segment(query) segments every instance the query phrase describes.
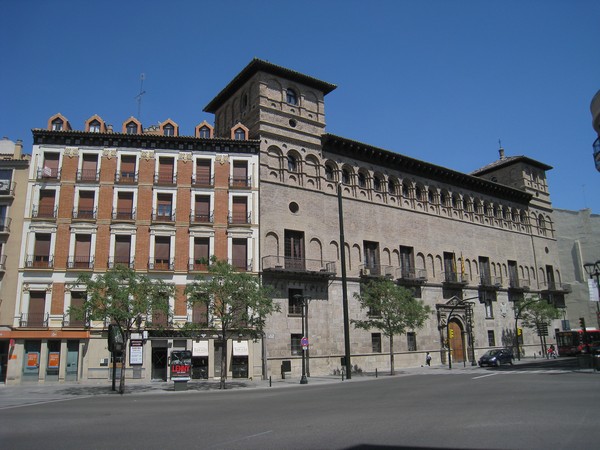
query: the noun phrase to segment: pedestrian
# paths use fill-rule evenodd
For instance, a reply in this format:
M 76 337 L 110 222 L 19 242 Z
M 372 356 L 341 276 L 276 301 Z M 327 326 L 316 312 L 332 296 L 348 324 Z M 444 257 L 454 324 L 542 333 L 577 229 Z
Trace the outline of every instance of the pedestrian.
M 429 352 L 427 352 L 426 355 L 426 365 L 429 366 L 431 365 L 431 360 L 432 358 Z
M 549 358 L 553 358 L 556 359 L 557 355 L 557 353 L 553 344 L 551 344 L 548 350 L 548 354 Z

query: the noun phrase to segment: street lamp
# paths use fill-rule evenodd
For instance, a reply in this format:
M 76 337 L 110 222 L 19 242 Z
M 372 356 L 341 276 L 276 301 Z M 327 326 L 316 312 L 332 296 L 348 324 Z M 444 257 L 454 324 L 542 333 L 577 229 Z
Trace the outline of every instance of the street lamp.
M 298 294 L 295 294 L 294 298 L 301 301 L 302 313 L 301 317 L 302 323 L 302 336 L 301 340 L 302 352 L 302 373 L 301 377 L 300 384 L 308 384 L 307 375 L 307 360 L 308 340 L 307 336 L 308 330 L 308 321 L 307 323 L 308 315 L 308 303 L 310 299 L 309 297 Z
M 477 299 L 480 297 L 472 297 L 461 300 L 458 300 L 459 297 L 455 297 L 458 301 L 453 306 L 447 318 L 446 325 L 446 337 L 448 345 L 448 355 L 449 369 L 452 369 L 452 361 L 450 341 L 450 328 L 449 330 L 450 319 L 455 310 L 458 306 L 468 304 L 468 308 L 472 308 L 473 304 L 467 301 Z M 475 365 L 474 356 L 474 347 L 472 327 L 471 324 L 468 324 L 469 339 L 471 344 L 471 365 Z
M 586 272 L 590 277 L 590 279 L 595 279 L 596 285 L 598 289 L 598 294 L 600 298 L 600 261 L 599 259 L 594 263 L 585 263 L 584 268 Z M 600 299 L 596 302 L 597 316 L 598 326 L 600 329 Z

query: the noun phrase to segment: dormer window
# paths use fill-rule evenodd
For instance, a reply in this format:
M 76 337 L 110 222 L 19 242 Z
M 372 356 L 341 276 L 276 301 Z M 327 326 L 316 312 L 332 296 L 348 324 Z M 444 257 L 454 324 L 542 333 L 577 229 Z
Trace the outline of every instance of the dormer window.
M 237 140 L 245 140 L 246 136 L 245 131 L 241 128 L 237 128 L 234 133 L 234 139 Z
M 93 132 L 98 133 L 100 132 L 100 127 L 101 125 L 99 121 L 95 120 L 89 123 L 89 132 Z
M 52 123 L 52 130 L 55 131 L 59 131 L 63 130 L 63 127 L 64 125 L 62 120 L 57 118 L 58 119 L 53 120 Z
M 287 89 L 286 94 L 286 100 L 288 104 L 292 105 L 296 105 L 298 104 L 298 100 L 296 92 L 292 89 Z
M 137 134 L 137 131 L 138 127 L 136 123 L 132 121 L 126 125 L 126 134 Z
M 175 129 L 173 125 L 172 124 L 168 124 L 163 127 L 163 131 L 165 136 L 174 136 L 175 132 Z
M 204 126 L 200 128 L 199 133 L 199 137 L 202 138 L 210 138 L 210 130 L 208 127 Z

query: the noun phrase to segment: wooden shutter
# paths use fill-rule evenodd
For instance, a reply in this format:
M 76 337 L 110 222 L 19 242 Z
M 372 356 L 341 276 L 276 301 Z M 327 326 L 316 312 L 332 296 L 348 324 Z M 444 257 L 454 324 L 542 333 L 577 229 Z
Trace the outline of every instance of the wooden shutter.
M 171 183 L 173 182 L 174 168 L 174 158 L 170 157 L 159 157 L 159 172 L 158 174 L 160 182 Z
M 201 302 L 195 302 L 192 307 L 192 322 L 195 324 L 201 324 L 206 325 L 208 322 L 208 309 L 206 304 Z
M 133 205 L 133 192 L 119 192 L 117 200 L 117 218 L 126 219 L 132 219 Z
M 38 213 L 38 217 L 53 217 L 54 213 L 55 204 L 55 200 L 56 190 L 40 190 L 39 199 Z
M 75 259 L 74 263 L 75 267 L 84 268 L 90 268 L 91 240 L 91 235 L 85 235 L 77 234 L 75 237 Z
M 130 236 L 115 236 L 115 263 L 119 264 L 124 264 L 129 265 L 130 261 L 131 240 Z
M 232 223 L 247 223 L 247 197 L 233 197 L 232 202 Z
M 169 270 L 170 266 L 170 237 L 166 236 L 156 236 L 155 239 L 155 269 Z
M 81 178 L 84 180 L 95 180 L 97 172 L 97 164 L 98 156 L 95 154 L 84 154 L 82 162 L 82 174 Z
M 83 218 L 93 218 L 94 214 L 94 205 L 95 191 L 80 191 L 79 194 L 78 217 Z
M 51 177 L 57 177 L 58 173 L 59 161 L 59 154 L 57 153 L 49 152 L 44 154 L 44 165 L 43 163 L 44 171 L 44 176 Z
M 207 159 L 198 159 L 196 163 L 196 184 L 205 185 L 211 185 L 211 161 Z
M 195 205 L 195 217 L 197 222 L 209 222 L 210 214 L 210 196 L 197 195 Z
M 248 265 L 247 256 L 247 239 L 232 239 L 232 265 L 237 268 L 241 270 L 247 270 L 247 263 Z
M 70 306 L 80 311 L 82 309 L 86 296 L 86 292 L 72 291 L 71 294 L 71 301 Z M 69 318 L 69 326 L 74 327 L 82 327 L 86 324 L 84 319 L 74 318 L 70 313 Z
M 233 179 L 235 185 L 246 186 L 247 184 L 248 170 L 247 161 L 234 161 L 233 166 Z
M 27 326 L 33 327 L 38 326 L 38 327 L 43 325 L 45 313 L 45 305 L 46 295 L 45 291 L 30 291 L 29 305 L 28 309 Z

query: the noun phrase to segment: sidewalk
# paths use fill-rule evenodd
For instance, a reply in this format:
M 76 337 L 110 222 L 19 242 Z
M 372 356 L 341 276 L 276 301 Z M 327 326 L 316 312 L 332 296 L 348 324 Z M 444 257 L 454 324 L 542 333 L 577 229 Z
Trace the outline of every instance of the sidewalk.
M 0 411 L 11 408 L 35 404 L 69 400 L 75 398 L 114 395 L 120 395 L 116 392 L 111 390 L 111 381 L 104 380 L 100 382 L 58 383 L 25 383 L 18 385 L 0 385 Z M 519 368 L 532 370 L 549 369 L 559 363 L 565 363 L 565 359 L 553 360 L 524 358 L 520 361 L 515 360 L 513 366 L 504 365 L 497 369 L 480 368 L 469 363 L 453 363 L 451 371 L 447 365 L 436 365 L 405 368 L 401 367 L 396 369 L 395 377 L 420 375 L 465 374 L 463 373 L 491 370 L 507 371 Z M 219 391 L 219 380 L 193 380 L 187 383 L 187 391 L 175 391 L 174 382 L 152 382 L 127 379 L 124 396 L 149 394 L 147 393 L 180 395 L 186 392 L 198 392 Z M 266 380 L 227 379 L 226 390 L 249 389 L 268 389 L 301 386 L 299 377 L 292 377 L 288 376 L 284 379 L 278 374 Z M 353 373 L 350 381 L 346 377 L 336 376 L 314 376 L 308 378 L 308 385 L 318 385 L 367 381 L 390 378 L 389 370 L 373 372 Z M 573 371 L 584 372 L 593 372 L 593 369 L 580 369 L 573 367 Z

